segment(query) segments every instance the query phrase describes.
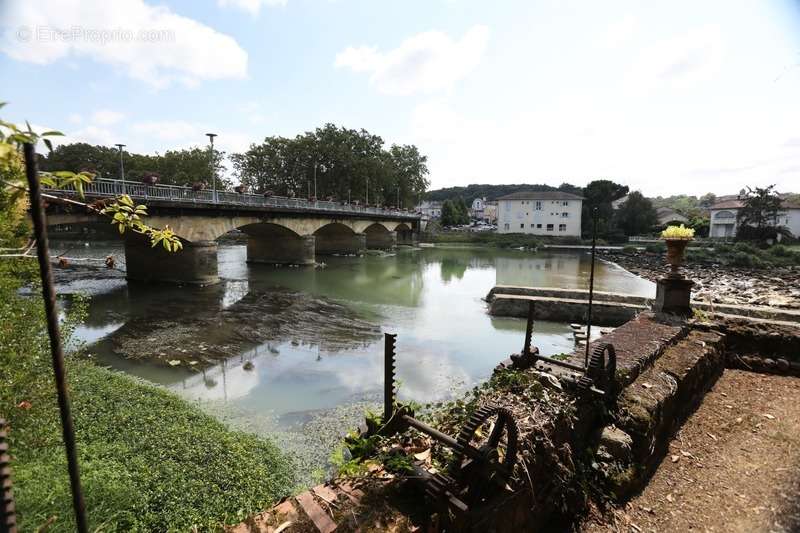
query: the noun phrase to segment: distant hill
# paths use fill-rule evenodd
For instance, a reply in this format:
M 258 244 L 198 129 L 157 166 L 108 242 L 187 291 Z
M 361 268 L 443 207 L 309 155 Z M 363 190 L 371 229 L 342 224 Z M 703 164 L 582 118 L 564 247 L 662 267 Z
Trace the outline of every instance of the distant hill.
M 494 200 L 505 195 L 523 191 L 552 191 L 559 190 L 576 194 L 581 194 L 582 188 L 567 184 L 562 184 L 559 188 L 544 184 L 513 184 L 505 185 L 483 184 L 471 184 L 465 187 L 450 187 L 429 191 L 424 198 L 431 201 L 442 201 L 459 197 L 463 198 L 468 205 L 476 198 L 480 198 L 484 197 L 488 200 Z

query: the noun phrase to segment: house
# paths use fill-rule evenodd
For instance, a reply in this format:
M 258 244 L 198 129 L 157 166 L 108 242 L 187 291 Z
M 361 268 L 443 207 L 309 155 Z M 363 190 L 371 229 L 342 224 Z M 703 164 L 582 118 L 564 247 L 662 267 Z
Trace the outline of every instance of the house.
M 498 202 L 494 201 L 487 201 L 484 205 L 483 216 L 483 220 L 488 223 L 493 224 L 497 224 L 498 212 Z
M 560 191 L 524 191 L 511 194 L 498 198 L 498 233 L 521 233 L 539 235 L 562 236 L 581 236 L 581 218 L 583 197 Z
M 415 207 L 416 211 L 427 217 L 437 219 L 441 217 L 442 202 L 438 201 L 429 201 L 425 200 Z
M 710 223 L 709 236 L 713 238 L 732 238 L 736 236 L 737 228 L 737 221 L 738 211 L 745 205 L 740 199 L 733 199 L 716 203 L 710 207 Z M 786 226 L 792 234 L 796 237 L 800 236 L 800 205 L 794 204 L 784 200 L 775 222 L 776 226 Z
M 470 214 L 471 218 L 479 220 L 484 220 L 484 211 L 486 202 L 486 198 L 475 198 L 472 203 L 470 209 Z
M 676 222 L 685 224 L 689 222 L 688 218 L 673 209 L 666 207 L 660 207 L 656 209 L 659 225 L 662 226 L 666 225 L 671 222 Z

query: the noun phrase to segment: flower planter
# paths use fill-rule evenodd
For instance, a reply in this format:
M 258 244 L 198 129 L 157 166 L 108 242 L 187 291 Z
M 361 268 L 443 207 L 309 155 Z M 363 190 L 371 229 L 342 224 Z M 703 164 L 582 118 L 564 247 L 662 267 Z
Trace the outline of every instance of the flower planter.
M 665 239 L 666 247 L 667 245 L 666 259 L 671 268 L 670 277 L 681 277 L 678 270 L 684 261 L 685 250 L 688 244 L 690 239 Z

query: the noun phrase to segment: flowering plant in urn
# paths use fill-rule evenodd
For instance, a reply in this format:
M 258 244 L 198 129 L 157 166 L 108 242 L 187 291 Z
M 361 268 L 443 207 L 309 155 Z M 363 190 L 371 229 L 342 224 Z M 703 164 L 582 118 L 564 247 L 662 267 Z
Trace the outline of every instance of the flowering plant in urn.
M 665 240 L 667 248 L 667 261 L 671 267 L 671 271 L 670 276 L 679 278 L 678 269 L 683 262 L 684 251 L 690 240 L 694 239 L 694 229 L 687 228 L 682 224 L 679 226 L 670 226 L 662 231 L 661 237 Z

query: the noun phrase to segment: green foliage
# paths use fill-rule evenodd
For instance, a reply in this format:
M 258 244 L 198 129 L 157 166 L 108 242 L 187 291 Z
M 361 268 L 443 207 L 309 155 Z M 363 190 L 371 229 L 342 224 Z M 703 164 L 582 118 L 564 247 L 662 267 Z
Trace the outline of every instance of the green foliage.
M 441 224 L 446 227 L 451 226 L 468 224 L 470 219 L 467 207 L 463 199 L 460 197 L 454 200 L 445 200 L 442 206 L 441 217 Z
M 399 194 L 401 207 L 412 207 L 428 186 L 427 158 L 414 145 L 393 145 L 387 150 L 381 137 L 364 130 L 354 130 L 328 124 L 293 138 L 279 137 L 267 137 L 262 144 L 253 144 L 245 153 L 231 155 L 235 172 L 244 186 L 258 193 L 271 191 L 275 194 L 289 196 L 313 195 L 315 175 L 317 198 L 333 197 L 342 200 L 350 199 L 365 202 L 368 195 L 370 204 L 395 205 Z
M 591 238 L 593 221 L 593 209 L 598 208 L 598 236 L 608 238 L 614 230 L 614 211 L 612 202 L 628 194 L 629 188 L 609 180 L 596 180 L 589 183 L 584 189 L 583 195 L 585 199 L 583 203 L 582 222 L 582 234 Z
M 652 253 L 662 253 L 666 252 L 666 247 L 665 243 L 661 242 L 657 242 L 653 243 L 647 243 L 645 247 L 645 251 Z
M 622 252 L 626 254 L 635 254 L 638 250 L 637 246 L 631 245 L 627 245 L 622 248 Z
M 779 233 L 783 233 L 778 223 L 778 214 L 781 208 L 782 201 L 780 196 L 774 188 L 774 184 L 764 188 L 758 187 L 754 188 L 748 187 L 742 201 L 744 206 L 737 211 L 737 240 L 764 241 L 770 239 L 775 239 Z
M 508 249 L 513 248 L 520 248 L 535 249 L 540 246 L 542 242 L 540 238 L 532 235 L 520 234 L 502 234 L 491 232 L 445 232 L 434 234 L 428 234 L 424 236 L 426 241 L 441 244 L 466 244 L 495 247 Z
M 235 523 L 275 501 L 294 487 L 291 462 L 271 443 L 243 433 L 233 431 L 171 393 L 98 366 L 73 354 L 67 360 L 67 372 L 84 490 L 91 529 L 107 531 L 189 531 L 195 526 L 202 530 L 218 530 L 223 523 Z M 0 261 L 0 388 L 0 411 L 9 421 L 16 498 L 21 531 L 32 531 L 53 517 L 48 531 L 74 531 L 70 493 L 42 304 L 40 299 L 20 296 L 17 291 L 21 284 L 38 277 L 34 262 L 28 260 Z M 86 307 L 78 299 L 68 306 L 62 325 L 63 343 L 70 344 L 75 326 L 81 322 Z
M 705 264 L 710 264 L 714 263 L 740 267 L 758 269 L 800 265 L 800 252 L 793 251 L 788 247 L 781 245 L 777 245 L 764 249 L 759 248 L 750 243 L 739 242 L 733 245 L 727 244 L 717 245 L 714 249 L 704 248 L 688 248 L 687 253 L 687 259 L 688 263 Z
M 628 236 L 650 233 L 658 223 L 658 217 L 655 209 L 650 200 L 646 198 L 638 191 L 634 191 L 628 195 L 627 200 L 620 206 L 615 215 L 617 226 Z
M 189 149 L 169 150 L 163 154 L 149 155 L 123 151 L 122 155 L 126 180 L 139 181 L 147 175 L 158 175 L 160 184 L 187 185 L 200 183 L 210 187 L 212 183 L 211 153 L 208 148 L 194 147 Z M 117 148 L 81 143 L 73 143 L 58 146 L 39 162 L 40 169 L 47 171 L 66 170 L 73 172 L 87 171 L 103 178 L 120 179 L 120 154 Z M 230 188 L 232 184 L 224 177 L 225 173 L 224 161 L 225 153 L 215 149 L 213 155 L 219 189 Z
M 578 195 L 582 195 L 583 191 L 581 187 L 574 186 L 568 183 L 564 183 L 557 188 L 546 184 L 516 184 L 506 185 L 484 184 L 471 184 L 465 187 L 463 186 L 451 187 L 430 191 L 425 195 L 425 199 L 432 201 L 443 201 L 454 198 L 463 198 L 467 204 L 471 204 L 474 199 L 479 198 L 485 198 L 490 201 L 495 200 L 499 197 L 518 192 L 529 191 L 553 191 L 558 190 Z

